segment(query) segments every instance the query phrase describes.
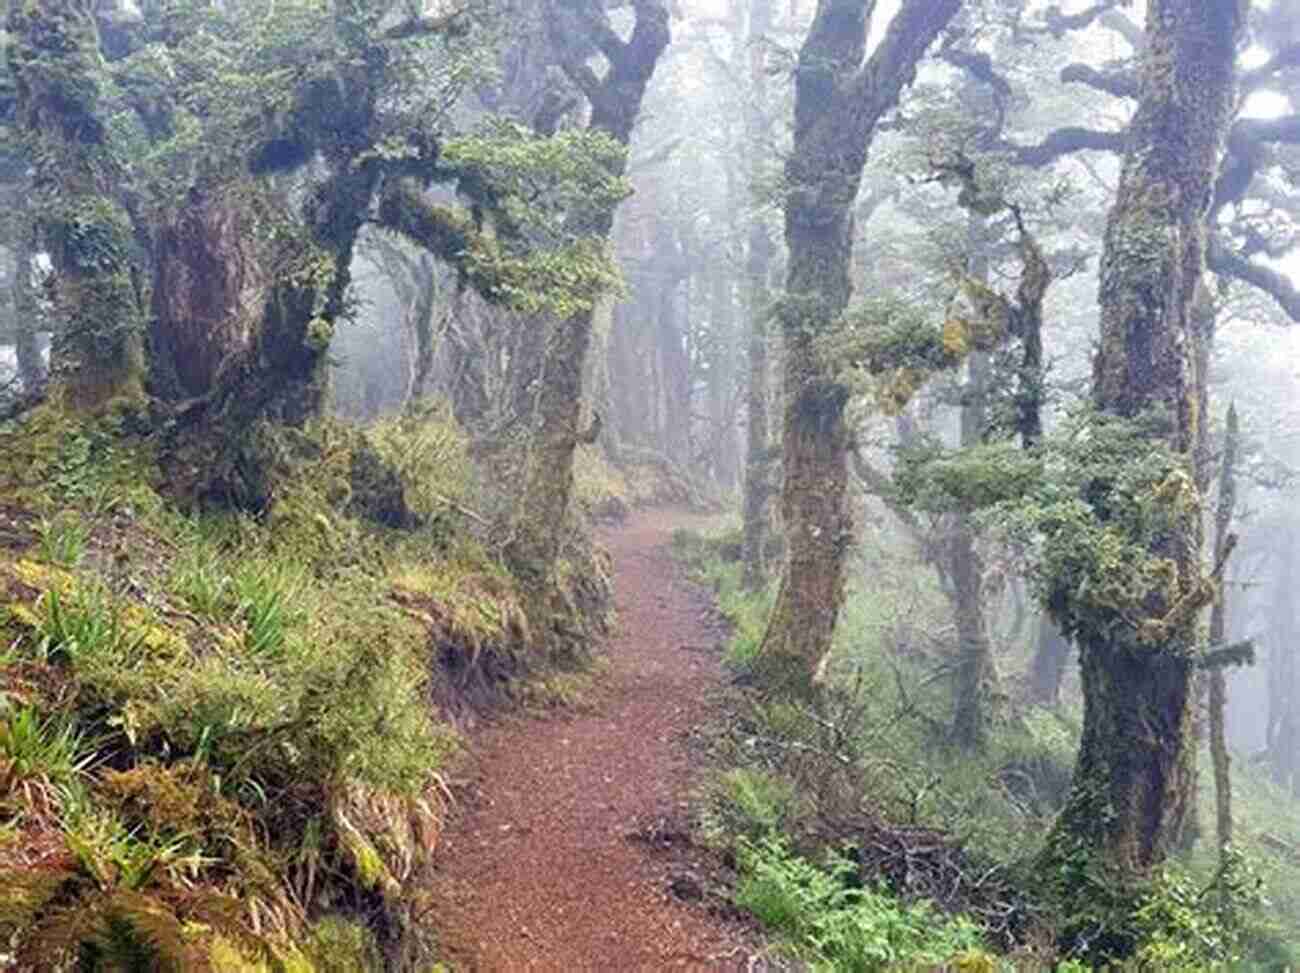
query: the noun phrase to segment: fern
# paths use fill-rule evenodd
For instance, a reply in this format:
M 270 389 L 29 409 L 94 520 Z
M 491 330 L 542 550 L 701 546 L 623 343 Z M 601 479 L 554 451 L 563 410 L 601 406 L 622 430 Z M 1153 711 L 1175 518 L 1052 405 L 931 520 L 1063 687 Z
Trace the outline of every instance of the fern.
M 150 895 L 116 888 L 109 891 L 94 891 L 77 898 L 73 903 L 48 913 L 19 944 L 17 954 L 21 968 L 54 968 L 58 963 L 75 962 L 78 970 L 87 973 L 202 973 L 209 968 L 202 951 L 186 934 L 184 925 L 166 903 Z
M 216 937 L 256 960 L 275 962 L 275 952 L 270 941 L 249 928 L 244 910 L 236 899 L 207 888 L 173 897 L 161 891 L 144 892 L 122 888 L 98 889 L 83 884 L 67 904 L 48 911 L 34 923 L 18 926 L 16 954 L 21 969 L 50 969 L 73 963 L 80 973 L 202 973 L 212 969 L 209 946 Z

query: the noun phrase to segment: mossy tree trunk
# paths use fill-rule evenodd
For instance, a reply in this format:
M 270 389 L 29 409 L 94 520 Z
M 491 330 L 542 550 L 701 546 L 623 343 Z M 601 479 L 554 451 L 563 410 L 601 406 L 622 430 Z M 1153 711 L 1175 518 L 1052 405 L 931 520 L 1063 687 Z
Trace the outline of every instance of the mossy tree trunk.
M 1230 760 L 1226 737 L 1227 682 L 1224 669 L 1216 667 L 1209 672 L 1208 708 L 1209 738 L 1216 797 L 1216 835 L 1221 854 L 1226 853 L 1232 842 L 1233 824 L 1231 806 Z M 1235 404 L 1229 408 L 1220 472 L 1218 499 L 1215 515 L 1214 553 L 1216 562 L 1223 559 L 1235 512 L 1236 498 L 1236 470 L 1239 445 L 1239 424 Z M 1212 647 L 1222 646 L 1226 636 L 1226 591 L 1220 590 L 1211 611 L 1209 641 Z
M 863 0 L 820 0 L 796 67 L 794 143 L 786 163 L 785 236 L 789 252 L 786 289 L 778 314 L 784 340 L 783 484 L 781 506 L 786 535 L 786 556 L 777 598 L 759 653 L 759 666 L 770 685 L 800 694 L 814 693 L 823 662 L 829 651 L 844 592 L 843 562 L 853 539 L 853 524 L 844 506 L 851 439 L 843 414 L 849 391 L 834 378 L 818 350 L 818 338 L 834 328 L 849 302 L 854 206 L 868 150 L 880 117 L 894 106 L 928 47 L 961 7 L 960 0 L 905 0 L 870 59 L 864 57 L 874 3 Z
M 58 378 L 72 407 L 94 412 L 114 401 L 143 399 L 145 373 L 143 288 L 131 218 L 116 195 L 124 176 L 109 143 L 109 132 L 101 104 L 104 82 L 97 27 L 89 7 L 66 0 L 34 0 L 12 6 L 8 20 L 11 42 L 8 57 L 15 82 L 17 123 L 28 143 L 34 170 L 33 201 L 38 240 L 51 259 L 54 276 L 53 302 Z
M 964 512 L 958 514 L 950 543 L 948 574 L 952 582 L 954 612 L 957 634 L 957 649 L 952 736 L 958 746 L 980 750 L 987 741 L 991 716 L 990 707 L 996 680 L 996 673 L 986 615 L 983 562 L 978 549 L 978 536 L 973 516 Z M 969 361 L 969 376 L 963 392 L 963 406 L 961 416 L 961 445 L 971 447 L 983 442 L 986 417 L 985 399 L 988 385 L 990 365 L 987 354 L 973 353 Z
M 748 318 L 746 405 L 747 419 L 743 501 L 742 505 L 743 531 L 742 559 L 744 588 L 753 591 L 760 587 L 766 577 L 765 546 L 768 529 L 767 505 L 772 492 L 769 432 L 769 364 L 768 343 L 769 283 L 774 247 L 763 212 L 755 207 L 749 215 L 748 246 L 745 269 L 746 307 Z M 757 185 L 762 177 L 760 161 L 769 129 L 767 87 L 767 36 L 772 24 L 773 0 L 752 0 L 749 15 L 748 48 L 751 60 L 746 123 L 746 137 L 751 157 L 749 175 L 751 185 Z
M 404 397 L 404 405 L 409 408 L 430 395 L 435 352 L 434 341 L 434 313 L 437 294 L 435 268 L 429 254 L 422 254 L 417 258 L 407 258 L 407 270 L 409 275 L 411 293 L 403 311 L 403 330 L 411 336 L 413 353 L 411 359 L 408 385 Z M 453 394 L 454 400 L 463 401 L 465 397 Z M 454 410 L 459 417 L 461 410 Z
M 573 479 L 573 456 L 579 441 L 596 436 L 598 429 L 582 430 L 583 379 L 596 308 L 537 324 L 546 327 L 534 407 L 535 419 L 522 486 L 513 523 L 512 560 L 538 580 L 549 581 L 555 568 L 567 527 Z M 590 102 L 589 128 L 607 133 L 624 146 L 628 144 L 651 76 L 670 39 L 669 11 L 664 0 L 634 0 L 635 24 L 626 42 L 620 39 L 609 23 L 606 7 L 594 0 L 583 0 L 571 14 L 581 21 L 586 36 L 556 36 L 556 45 L 564 51 L 564 69 Z M 609 208 L 570 228 L 581 236 L 607 238 L 613 225 L 614 209 Z M 598 78 L 587 62 L 595 47 L 608 63 L 605 75 Z M 559 33 L 565 32 L 570 18 L 553 9 L 552 26 Z M 612 174 L 621 175 L 626 160 L 621 160 Z
M 156 396 L 178 402 L 210 394 L 219 380 L 221 369 L 238 356 L 247 355 L 252 346 L 269 283 L 265 267 L 272 262 L 269 254 L 256 248 L 256 223 L 242 203 L 194 188 L 183 207 L 157 233 L 150 339 L 151 386 Z
M 1206 219 L 1229 125 L 1235 112 L 1235 55 L 1246 23 L 1246 3 L 1233 0 L 1152 0 L 1149 5 L 1139 107 L 1131 126 L 1117 198 L 1108 222 L 1101 271 L 1101 340 L 1094 366 L 1094 402 L 1100 411 L 1130 418 L 1155 408 L 1167 416 L 1167 444 L 1186 461 L 1187 482 L 1193 482 L 1200 380 L 1193 357 L 1192 308 L 1206 258 Z M 1052 865 L 1079 852 L 1096 857 L 1120 877 L 1141 877 L 1165 858 L 1184 829 L 1195 782 L 1192 739 L 1193 675 L 1200 643 L 1196 611 L 1142 638 L 1100 626 L 1078 633 L 1086 714 L 1072 792 L 1049 840 L 1048 860 Z M 1199 513 L 1194 503 L 1154 545 L 1152 555 L 1176 564 L 1178 598 L 1189 597 L 1202 587 Z M 1173 605 L 1154 595 L 1144 610 L 1152 620 L 1174 618 Z

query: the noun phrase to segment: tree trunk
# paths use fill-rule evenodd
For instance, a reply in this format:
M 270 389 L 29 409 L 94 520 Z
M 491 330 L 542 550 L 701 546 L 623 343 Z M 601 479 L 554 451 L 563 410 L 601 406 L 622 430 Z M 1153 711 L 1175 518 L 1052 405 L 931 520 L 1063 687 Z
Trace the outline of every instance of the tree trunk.
M 64 0 L 36 0 L 11 7 L 8 24 L 12 39 L 8 56 L 16 87 L 16 114 L 19 128 L 41 151 L 33 153 L 33 204 L 38 237 L 51 262 L 54 275 L 53 298 L 59 378 L 71 406 L 95 413 L 113 402 L 144 399 L 143 311 L 139 268 L 135 264 L 136 241 L 130 217 L 117 196 L 124 181 L 109 143 L 109 129 L 100 105 L 100 56 L 97 30 L 90 8 Z
M 194 189 L 187 204 L 158 232 L 150 333 L 150 388 L 156 396 L 175 402 L 211 394 L 220 372 L 236 355 L 248 355 L 256 336 L 262 302 L 266 299 L 270 282 L 264 269 L 273 262 L 268 253 L 257 251 L 253 221 L 239 203 L 209 197 Z
M 990 716 L 988 709 L 996 677 L 985 611 L 983 580 L 983 563 L 977 548 L 977 534 L 970 514 L 959 513 L 950 547 L 950 573 L 954 594 L 953 605 L 958 639 L 952 732 L 954 741 L 961 747 L 980 750 L 987 741 Z M 963 406 L 961 414 L 961 445 L 971 447 L 981 443 L 985 418 L 984 402 L 987 388 L 989 365 L 987 354 L 971 353 L 968 381 L 963 391 Z
M 750 591 L 758 590 L 766 578 L 765 549 L 771 464 L 768 425 L 769 414 L 768 289 L 773 249 L 763 210 L 754 207 L 749 218 L 745 305 L 749 323 L 747 354 L 746 410 L 747 415 L 743 507 L 743 586 Z M 768 130 L 766 35 L 771 28 L 773 0 L 751 0 L 748 46 L 751 60 L 749 102 L 747 107 L 746 136 L 751 156 L 750 182 L 755 186 L 761 177 L 760 161 Z
M 708 354 L 707 384 L 709 401 L 709 429 L 701 452 L 707 469 L 715 484 L 722 490 L 731 490 L 736 483 L 738 454 L 734 424 L 734 399 L 736 351 L 734 337 L 735 321 L 734 280 L 725 261 L 717 260 L 711 273 L 709 329 L 711 344 Z
M 1226 717 L 1227 687 L 1223 668 L 1213 668 L 1209 675 L 1209 734 L 1216 795 L 1216 834 L 1221 855 L 1226 854 L 1232 842 L 1232 829 L 1230 759 L 1226 739 Z M 1239 440 L 1238 418 L 1234 403 L 1229 409 L 1219 483 L 1219 495 L 1215 518 L 1214 550 L 1216 564 L 1224 557 L 1234 514 L 1236 495 L 1236 468 Z M 1223 646 L 1226 634 L 1226 590 L 1221 588 L 1211 611 L 1209 639 L 1211 647 Z
M 1031 699 L 1040 705 L 1054 707 L 1060 703 L 1060 690 L 1070 652 L 1070 643 L 1050 616 L 1045 612 L 1040 620 L 1035 652 L 1030 673 L 1030 687 Z
M 772 684 L 797 693 L 813 693 L 823 671 L 843 598 L 845 556 L 854 535 L 844 502 L 847 482 L 847 453 L 851 440 L 843 415 L 849 392 L 829 373 L 815 340 L 835 327 L 851 296 L 850 269 L 853 238 L 853 206 L 877 122 L 894 105 L 928 47 L 959 9 L 961 0 L 905 0 L 870 59 L 863 61 L 873 4 L 860 0 L 820 0 L 796 68 L 794 142 L 786 163 L 785 236 L 788 248 L 787 285 L 779 316 L 784 338 L 784 479 L 781 508 L 785 524 L 786 556 L 778 596 L 759 653 L 759 667 Z
M 435 268 L 429 254 L 421 254 L 417 261 L 411 261 L 413 300 L 405 312 L 405 329 L 413 338 L 414 353 L 411 370 L 411 379 L 405 404 L 408 408 L 419 403 L 430 394 L 435 353 L 433 328 L 434 312 L 437 295 Z M 453 396 L 453 410 L 460 419 L 465 398 L 474 398 L 463 394 Z M 454 408 L 458 400 L 462 405 L 462 409 Z
M 1245 4 L 1234 0 L 1152 0 L 1149 4 L 1140 104 L 1131 126 L 1117 199 L 1108 222 L 1101 272 L 1101 339 L 1094 370 L 1094 399 L 1099 410 L 1127 418 L 1157 407 L 1168 416 L 1167 444 L 1182 457 L 1193 483 L 1200 379 L 1191 354 L 1193 303 L 1204 267 L 1207 214 L 1227 132 L 1235 111 L 1235 54 L 1245 26 Z M 1195 782 L 1195 750 L 1191 740 L 1194 660 L 1199 646 L 1195 612 L 1147 639 L 1100 624 L 1078 633 L 1085 703 L 1082 743 L 1071 794 L 1049 841 L 1049 865 L 1070 857 L 1077 848 L 1098 857 L 1122 879 L 1142 876 L 1165 859 L 1184 827 Z M 1199 513 L 1192 508 L 1154 546 L 1152 554 L 1176 564 L 1178 595 L 1189 597 L 1202 588 Z M 1145 607 L 1152 620 L 1168 617 L 1172 605 L 1161 600 Z
M 579 429 L 583 396 L 582 379 L 596 311 L 592 309 L 561 320 L 547 320 L 534 434 L 529 449 L 522 490 L 512 526 L 514 539 L 509 553 L 518 567 L 536 580 L 547 582 L 552 578 L 568 522 L 574 451 L 584 432 Z M 569 48 L 565 68 L 583 88 L 592 106 L 589 127 L 606 133 L 627 146 L 649 81 L 670 37 L 669 15 L 665 0 L 634 0 L 635 24 L 628 41 L 620 41 L 610 28 L 604 4 L 585 4 L 576 13 L 590 32 L 588 40 L 599 43 L 608 65 L 604 79 L 596 80 L 587 64 L 589 50 L 584 42 Z M 608 239 L 614 216 L 612 208 L 570 228 L 580 234 Z M 567 18 L 552 6 L 552 28 L 564 32 Z M 557 46 L 572 45 L 574 38 L 556 35 Z M 615 175 L 621 175 L 625 162 L 619 161 Z

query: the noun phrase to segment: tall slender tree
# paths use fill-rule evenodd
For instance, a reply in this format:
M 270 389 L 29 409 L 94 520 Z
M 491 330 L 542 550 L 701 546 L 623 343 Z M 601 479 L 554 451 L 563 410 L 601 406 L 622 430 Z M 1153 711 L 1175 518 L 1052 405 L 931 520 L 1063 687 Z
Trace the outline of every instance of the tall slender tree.
M 556 564 L 566 525 L 573 480 L 573 453 L 581 440 L 594 440 L 599 428 L 580 429 L 586 355 L 592 340 L 595 308 L 538 323 L 546 329 L 536 402 L 535 422 L 514 529 L 513 558 L 539 577 L 548 579 Z M 590 103 L 589 129 L 607 134 L 624 147 L 629 143 L 651 75 L 670 40 L 670 13 L 664 0 L 634 0 L 635 23 L 627 40 L 622 40 L 612 26 L 604 3 L 584 0 L 565 15 L 555 3 L 551 11 L 554 40 L 562 54 L 564 71 Z M 614 223 L 613 205 L 584 214 L 571 231 L 586 237 L 606 239 Z M 594 53 L 600 53 L 607 65 L 604 75 L 599 77 L 588 62 Z M 612 175 L 622 176 L 627 160 L 622 156 L 610 166 Z
M 1226 736 L 1227 681 L 1223 669 L 1216 667 L 1209 672 L 1208 711 L 1210 746 L 1216 794 L 1216 836 L 1221 853 L 1225 853 L 1232 843 L 1233 825 L 1231 803 L 1230 759 Z M 1216 560 L 1223 557 L 1235 514 L 1236 500 L 1236 481 L 1240 434 L 1236 408 L 1234 404 L 1229 407 L 1219 479 L 1218 502 L 1215 513 L 1215 533 L 1213 541 Z M 1215 600 L 1211 613 L 1209 636 L 1211 646 L 1221 646 L 1225 639 L 1227 626 L 1226 600 L 1222 591 Z
M 777 311 L 784 339 L 783 489 L 781 499 L 787 549 L 778 595 L 760 650 L 760 665 L 773 681 L 796 692 L 812 692 L 832 639 L 844 593 L 844 559 L 854 533 L 845 505 L 851 437 L 843 416 L 849 389 L 835 377 L 819 352 L 818 338 L 835 328 L 852 295 L 850 268 L 854 230 L 854 206 L 868 151 L 882 116 L 894 107 L 931 43 L 958 12 L 962 0 L 905 0 L 869 58 L 867 40 L 876 5 L 872 0 L 820 0 L 796 67 L 794 143 L 785 168 L 784 234 L 789 251 L 786 290 Z
M 750 209 L 745 270 L 748 323 L 746 406 L 747 420 L 745 474 L 743 501 L 743 579 L 746 589 L 757 589 L 766 575 L 764 551 L 768 526 L 767 512 L 771 489 L 769 426 L 769 364 L 768 343 L 769 285 L 774 246 L 763 210 L 755 204 Z M 769 33 L 773 17 L 773 0 L 752 0 L 749 12 L 748 49 L 750 61 L 750 82 L 746 105 L 746 139 L 750 148 L 750 188 L 756 191 L 762 175 L 760 147 L 765 144 L 769 125 L 767 87 Z

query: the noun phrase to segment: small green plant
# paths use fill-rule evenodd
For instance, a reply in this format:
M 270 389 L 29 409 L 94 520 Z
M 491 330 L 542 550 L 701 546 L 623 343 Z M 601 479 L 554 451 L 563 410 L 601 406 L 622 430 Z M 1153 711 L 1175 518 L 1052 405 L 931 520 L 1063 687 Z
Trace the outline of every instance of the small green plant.
M 44 593 L 37 603 L 41 618 L 38 630 L 39 641 L 38 654 L 45 661 L 67 661 L 74 664 L 129 648 L 120 616 L 107 593 L 98 587 L 86 587 L 67 597 L 52 588 Z
M 202 855 L 186 837 L 177 837 L 162 841 L 143 840 L 136 832 L 127 829 L 118 817 L 110 813 L 83 808 L 70 815 L 65 823 L 65 839 L 80 868 L 103 889 L 117 888 L 133 891 L 144 890 L 157 879 L 167 878 L 174 882 L 192 880 L 213 860 Z
M 791 853 L 782 838 L 769 837 L 757 842 L 742 841 L 740 859 L 744 876 L 736 894 L 737 904 L 754 914 L 764 924 L 781 935 L 789 951 L 816 969 L 847 973 L 872 973 L 885 970 L 933 968 L 952 963 L 971 968 L 992 968 L 992 961 L 984 950 L 978 928 L 969 918 L 945 916 L 927 902 L 904 904 L 888 891 L 858 887 L 855 866 L 843 857 L 832 856 L 825 869 Z
M 8 777 L 9 786 L 21 788 L 28 786 L 54 787 L 73 783 L 86 769 L 93 758 L 93 751 L 84 738 L 74 727 L 53 717 L 41 718 L 35 707 L 29 706 L 8 710 L 0 705 L 0 784 Z
M 244 644 L 249 653 L 258 657 L 277 657 L 283 652 L 290 629 L 300 621 L 303 615 L 299 602 L 305 586 L 301 575 L 288 569 L 250 565 L 236 572 L 233 582 L 233 590 L 237 600 L 238 612 L 245 624 Z
M 233 580 L 222 562 L 210 551 L 202 547 L 191 547 L 179 561 L 172 573 L 170 587 L 195 614 L 214 620 L 221 620 L 233 606 Z
M 50 518 L 42 517 L 36 528 L 40 556 L 44 561 L 63 567 L 75 567 L 83 558 L 90 533 L 89 527 L 74 514 L 69 513 Z
M 758 770 L 738 767 L 725 772 L 718 781 L 719 796 L 724 805 L 723 812 L 732 831 L 742 834 L 757 837 L 779 831 L 789 816 L 795 801 L 795 793 L 789 781 Z

